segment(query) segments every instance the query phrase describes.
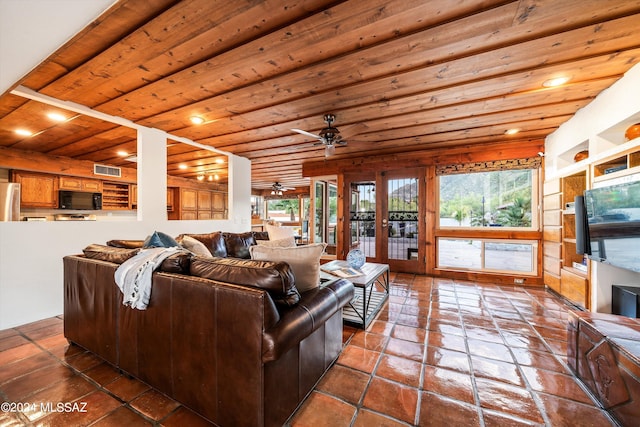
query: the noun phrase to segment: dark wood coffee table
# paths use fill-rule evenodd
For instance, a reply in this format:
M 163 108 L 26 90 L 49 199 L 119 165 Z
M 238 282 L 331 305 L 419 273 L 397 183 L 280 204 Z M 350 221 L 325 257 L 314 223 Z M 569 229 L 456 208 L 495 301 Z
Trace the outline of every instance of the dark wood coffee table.
M 389 294 L 389 266 L 385 264 L 371 263 L 367 262 L 358 270 L 364 274 L 358 276 L 346 278 L 355 285 L 355 295 L 351 302 L 343 308 L 343 319 L 345 323 L 351 324 L 366 329 L 387 299 Z M 327 271 L 335 267 L 349 267 L 347 262 L 342 260 L 335 260 L 326 264 L 321 267 L 321 275 L 325 278 L 336 279 L 336 276 Z

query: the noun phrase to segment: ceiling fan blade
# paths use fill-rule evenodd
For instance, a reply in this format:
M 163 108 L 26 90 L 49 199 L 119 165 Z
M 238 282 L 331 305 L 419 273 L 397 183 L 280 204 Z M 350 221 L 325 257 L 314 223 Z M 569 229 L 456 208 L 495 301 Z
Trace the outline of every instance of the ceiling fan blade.
M 292 131 L 317 139 L 322 140 L 322 136 L 321 138 L 320 136 L 303 130 L 297 129 L 291 129 Z
M 350 125 L 340 128 L 340 135 L 345 139 L 365 132 L 370 128 L 366 124 L 362 123 L 358 123 L 356 124 Z

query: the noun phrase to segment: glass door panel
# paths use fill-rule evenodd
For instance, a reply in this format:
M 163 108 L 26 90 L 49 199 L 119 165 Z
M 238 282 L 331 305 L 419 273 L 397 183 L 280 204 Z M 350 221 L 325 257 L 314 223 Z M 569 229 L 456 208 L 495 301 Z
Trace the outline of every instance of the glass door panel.
M 314 206 L 315 210 L 314 221 L 314 242 L 325 242 L 325 226 L 324 222 L 325 216 L 324 214 L 325 210 L 325 205 L 324 201 L 325 183 L 323 182 L 316 182 L 314 190 Z
M 418 182 L 417 178 L 400 178 L 387 180 L 388 235 L 387 248 L 388 259 L 405 260 L 417 259 L 418 255 Z
M 363 251 L 368 262 L 389 264 L 392 271 L 415 273 L 425 273 L 426 243 L 424 237 L 426 230 L 424 218 L 425 199 L 424 179 L 424 171 L 420 169 L 409 169 L 400 171 L 384 172 L 368 175 L 351 176 L 346 179 L 347 188 L 351 195 L 345 195 L 345 201 L 349 207 L 349 222 L 346 231 L 347 250 L 357 248 Z
M 362 250 L 367 258 L 376 258 L 376 199 L 375 182 L 371 181 L 351 182 L 351 196 L 349 213 L 350 225 L 350 247 Z

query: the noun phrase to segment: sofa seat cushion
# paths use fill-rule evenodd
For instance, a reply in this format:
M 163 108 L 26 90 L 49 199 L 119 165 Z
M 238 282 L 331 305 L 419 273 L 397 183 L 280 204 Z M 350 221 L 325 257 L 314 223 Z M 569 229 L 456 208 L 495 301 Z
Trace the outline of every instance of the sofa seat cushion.
M 351 301 L 354 295 L 354 285 L 346 279 L 338 279 L 327 284 L 302 293 L 300 302 L 295 306 L 281 311 L 280 320 L 274 327 L 266 331 L 263 335 L 263 352 L 262 359 L 265 363 L 270 361 L 277 360 L 291 348 L 310 335 L 339 310 Z
M 205 245 L 210 252 L 212 256 L 217 257 L 221 257 L 223 258 L 228 256 L 223 232 L 218 231 L 218 232 L 207 233 L 205 234 L 180 234 L 176 239 L 180 244 L 182 241 L 184 236 L 189 236 L 199 241 Z
M 244 259 L 250 259 L 251 257 L 249 251 L 249 247 L 256 245 L 256 241 L 253 232 L 236 233 L 224 232 L 224 239 L 226 247 L 227 255 L 229 257 Z
M 295 285 L 295 278 L 289 265 L 283 262 L 259 261 L 230 258 L 211 258 L 193 257 L 191 261 L 190 270 L 191 275 L 224 282 L 262 289 L 266 290 L 277 305 L 281 307 L 290 307 L 296 305 L 301 297 L 299 292 Z

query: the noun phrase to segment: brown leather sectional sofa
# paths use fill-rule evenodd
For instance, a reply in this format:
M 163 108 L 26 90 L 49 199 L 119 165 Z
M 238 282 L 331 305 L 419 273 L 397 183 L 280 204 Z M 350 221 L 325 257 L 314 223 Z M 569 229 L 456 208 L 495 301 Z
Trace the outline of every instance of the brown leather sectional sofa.
M 342 308 L 354 296 L 353 284 L 342 279 L 327 282 L 292 299 L 295 279 L 287 263 L 217 257 L 205 258 L 184 254 L 170 256 L 153 275 L 151 300 L 146 310 L 136 310 L 122 304 L 122 295 L 114 280 L 114 273 L 120 264 L 139 249 L 91 245 L 83 254 L 64 257 L 64 332 L 68 340 L 91 351 L 123 371 L 149 384 L 220 426 L 281 426 L 337 357 L 342 349 Z M 239 237 L 225 233 L 237 244 Z

